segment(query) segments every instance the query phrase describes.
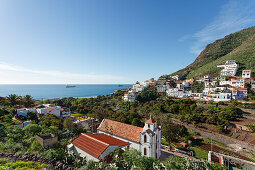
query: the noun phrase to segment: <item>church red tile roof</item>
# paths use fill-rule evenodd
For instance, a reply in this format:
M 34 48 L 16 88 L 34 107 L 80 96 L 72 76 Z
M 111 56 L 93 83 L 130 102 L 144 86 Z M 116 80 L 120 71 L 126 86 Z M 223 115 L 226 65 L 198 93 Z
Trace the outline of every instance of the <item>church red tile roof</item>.
M 132 141 L 139 142 L 139 133 L 140 131 L 143 132 L 143 128 L 127 124 L 111 120 L 107 119 L 103 119 L 105 120 L 103 121 L 98 129 L 98 130 L 112 134 L 116 136 L 118 136 Z
M 147 123 L 152 124 L 156 122 L 151 118 L 151 117 L 150 115 L 150 119 L 146 120 L 145 123 Z
M 111 145 L 116 145 L 120 147 L 126 146 L 130 144 L 131 143 L 125 142 L 123 141 L 107 135 L 105 134 L 87 134 L 81 133 L 81 135 L 80 135 L 72 141 L 73 142 L 71 143 L 80 149 L 97 158 L 99 158 L 102 153 Z

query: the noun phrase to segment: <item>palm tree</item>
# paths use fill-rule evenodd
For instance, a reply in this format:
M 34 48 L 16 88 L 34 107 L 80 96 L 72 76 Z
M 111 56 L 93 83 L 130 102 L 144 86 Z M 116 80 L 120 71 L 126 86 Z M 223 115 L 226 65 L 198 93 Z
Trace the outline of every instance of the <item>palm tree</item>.
M 23 102 L 25 107 L 29 107 L 33 104 L 33 100 L 31 96 L 32 95 L 26 95 L 25 97 L 24 95 Z
M 10 105 L 13 106 L 17 105 L 19 102 L 19 98 L 16 94 L 12 94 L 7 97 L 7 98 Z

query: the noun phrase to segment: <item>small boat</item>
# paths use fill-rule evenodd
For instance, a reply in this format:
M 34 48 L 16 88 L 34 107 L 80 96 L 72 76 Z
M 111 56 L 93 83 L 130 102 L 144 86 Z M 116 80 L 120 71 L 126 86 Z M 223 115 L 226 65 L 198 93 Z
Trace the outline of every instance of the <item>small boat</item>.
M 118 84 L 120 85 L 117 86 L 122 87 L 123 85 Z
M 66 89 L 67 88 L 77 87 L 75 85 L 66 85 Z

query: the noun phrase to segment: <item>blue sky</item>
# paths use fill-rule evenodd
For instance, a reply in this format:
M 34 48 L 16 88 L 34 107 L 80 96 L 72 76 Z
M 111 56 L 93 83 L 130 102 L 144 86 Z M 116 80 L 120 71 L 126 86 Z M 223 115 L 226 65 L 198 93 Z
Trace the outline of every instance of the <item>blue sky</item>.
M 99 83 L 132 83 L 174 72 L 193 62 L 203 48 L 209 43 L 230 33 L 255 25 L 255 2 L 251 0 L 240 1 L 214 0 L 209 1 L 199 0 L 190 1 L 186 0 L 171 1 L 166 0 L 49 0 L 0 0 L 0 84 L 22 84 Z

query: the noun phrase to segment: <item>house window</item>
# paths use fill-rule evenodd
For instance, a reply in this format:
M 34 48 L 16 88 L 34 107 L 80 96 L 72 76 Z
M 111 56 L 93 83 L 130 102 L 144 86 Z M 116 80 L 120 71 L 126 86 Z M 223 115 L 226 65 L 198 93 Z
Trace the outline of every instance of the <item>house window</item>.
M 144 143 L 148 142 L 147 141 L 147 137 L 145 133 L 144 138 Z
M 145 157 L 147 154 L 147 150 L 148 149 L 144 148 L 144 153 Z

